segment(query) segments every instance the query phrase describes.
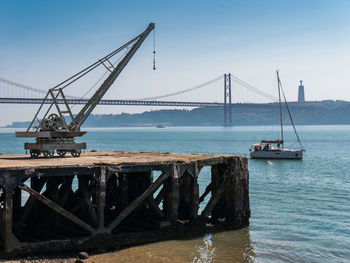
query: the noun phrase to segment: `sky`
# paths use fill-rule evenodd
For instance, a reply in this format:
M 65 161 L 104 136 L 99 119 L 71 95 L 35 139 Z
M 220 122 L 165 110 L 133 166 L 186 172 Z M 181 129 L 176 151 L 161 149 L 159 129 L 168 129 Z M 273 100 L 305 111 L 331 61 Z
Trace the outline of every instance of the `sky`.
M 150 0 L 146 1 L 78 0 L 71 1 L 63 0 L 0 0 L 0 77 L 19 83 L 46 90 L 104 56 L 143 31 L 151 21 L 155 23 L 156 61 L 157 70 L 152 70 L 152 60 L 153 42 L 152 36 L 148 37 L 107 94 L 105 99 L 131 99 L 154 96 L 173 92 L 198 85 L 225 73 L 231 73 L 253 86 L 270 94 L 276 93 L 275 69 L 280 70 L 283 84 L 288 100 L 297 100 L 297 87 L 301 78 L 304 82 L 306 100 L 338 99 L 350 100 L 349 78 L 350 60 L 350 1 L 346 0 L 283 0 L 240 0 L 194 1 L 188 0 L 166 1 Z M 1 114 L 0 125 L 31 119 L 39 105 L 11 105 L 1 104 L 0 109 Z M 137 112 L 156 109 L 143 107 L 98 106 L 93 113 L 104 113 Z M 83 91 L 79 87 L 69 93 L 75 96 Z

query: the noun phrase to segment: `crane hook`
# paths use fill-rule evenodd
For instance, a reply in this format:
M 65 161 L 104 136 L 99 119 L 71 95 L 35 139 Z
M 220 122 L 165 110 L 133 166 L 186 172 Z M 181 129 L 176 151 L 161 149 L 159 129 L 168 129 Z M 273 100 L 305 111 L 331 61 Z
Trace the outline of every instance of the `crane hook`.
M 155 57 L 155 53 L 157 52 L 153 51 L 153 70 L 156 70 L 156 65 L 155 62 L 156 64 Z
M 153 28 L 153 70 L 156 70 L 156 66 L 155 53 L 156 55 L 155 46 L 155 31 Z

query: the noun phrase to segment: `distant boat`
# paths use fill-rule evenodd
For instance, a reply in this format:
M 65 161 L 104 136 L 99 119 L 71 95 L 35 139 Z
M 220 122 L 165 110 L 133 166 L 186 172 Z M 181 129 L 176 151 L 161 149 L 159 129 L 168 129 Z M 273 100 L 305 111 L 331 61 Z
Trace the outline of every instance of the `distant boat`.
M 158 128 L 164 128 L 166 127 L 160 124 L 159 124 L 155 127 Z
M 275 140 L 263 140 L 257 144 L 253 144 L 249 150 L 251 158 L 260 159 L 302 159 L 303 155 L 304 149 L 298 134 L 290 111 L 288 105 L 281 83 L 279 76 L 279 72 L 276 70 L 277 76 L 278 89 L 279 99 L 280 119 L 281 135 L 281 139 Z M 288 113 L 290 119 L 295 133 L 296 134 L 297 142 L 299 143 L 300 149 L 288 149 L 284 148 L 283 129 L 282 113 L 281 92 L 282 92 L 284 100 Z

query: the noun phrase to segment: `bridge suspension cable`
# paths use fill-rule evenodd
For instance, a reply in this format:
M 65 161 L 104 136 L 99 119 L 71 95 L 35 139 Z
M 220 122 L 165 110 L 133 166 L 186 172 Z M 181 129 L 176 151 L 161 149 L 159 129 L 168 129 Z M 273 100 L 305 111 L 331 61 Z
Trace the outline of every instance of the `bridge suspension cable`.
M 206 86 L 214 83 L 218 81 L 223 80 L 224 76 L 222 75 L 218 77 L 204 83 L 191 88 L 185 89 L 177 92 L 161 95 L 159 96 L 149 97 L 137 99 L 135 100 L 157 100 L 157 99 L 169 97 L 182 94 L 185 93 L 199 89 Z
M 237 77 L 231 74 L 231 80 L 235 82 L 247 89 L 255 93 L 256 94 L 271 100 L 274 101 L 278 101 L 278 98 L 275 97 L 267 93 L 253 87 Z
M 38 89 L 38 88 L 29 87 L 29 86 L 14 82 L 6 79 L 0 78 L 0 97 L 4 97 L 8 97 L 10 94 L 10 97 L 15 97 L 19 96 L 20 97 L 25 97 L 29 92 L 31 97 L 42 97 L 46 95 L 47 94 L 47 90 Z M 67 95 L 66 97 L 68 98 L 77 99 L 78 97 Z M 20 90 L 24 91 L 22 92 L 18 91 Z M 13 96 L 15 94 L 18 96 Z M 7 93 L 5 95 L 3 93 Z
M 0 78 L 0 82 L 1 82 L 10 86 L 14 86 L 20 88 L 30 91 L 46 95 L 47 91 L 46 90 L 42 90 L 40 89 L 34 88 L 21 84 L 8 80 Z

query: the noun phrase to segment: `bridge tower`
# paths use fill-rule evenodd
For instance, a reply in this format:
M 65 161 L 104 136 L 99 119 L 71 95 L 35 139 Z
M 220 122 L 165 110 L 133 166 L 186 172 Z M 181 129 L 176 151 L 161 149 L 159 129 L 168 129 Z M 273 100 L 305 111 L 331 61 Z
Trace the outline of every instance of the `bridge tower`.
M 232 99 L 231 92 L 231 75 L 230 73 L 228 74 L 224 74 L 224 125 L 232 125 L 232 102 L 231 97 Z

